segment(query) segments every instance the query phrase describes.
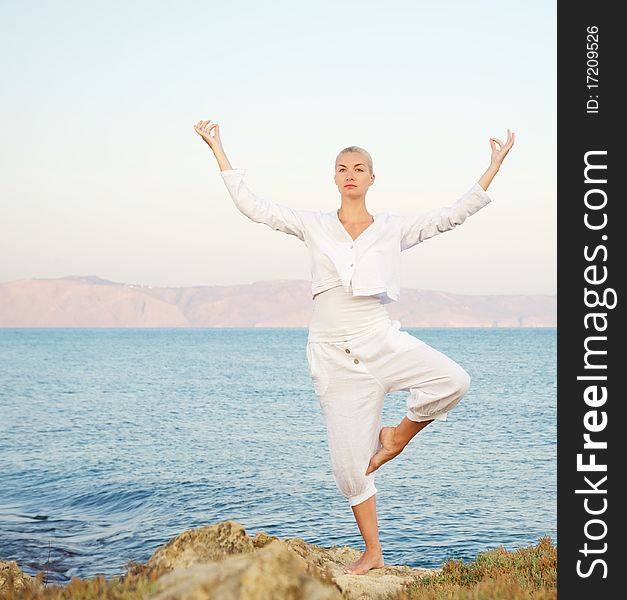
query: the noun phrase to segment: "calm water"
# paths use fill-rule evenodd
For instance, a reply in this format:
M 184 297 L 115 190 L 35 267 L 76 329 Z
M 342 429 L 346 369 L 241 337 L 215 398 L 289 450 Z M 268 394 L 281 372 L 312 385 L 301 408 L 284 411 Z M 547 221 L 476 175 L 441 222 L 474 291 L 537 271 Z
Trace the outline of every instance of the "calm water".
M 29 574 L 48 568 L 48 581 L 67 582 L 71 576 L 121 575 L 127 560 L 146 561 L 156 548 L 185 529 L 229 519 L 240 522 L 251 536 L 260 530 L 281 537 L 300 537 L 314 544 L 364 546 L 351 510 L 335 486 L 329 464 L 324 421 L 306 368 L 306 329 L 241 329 L 0 329 L 0 560 L 15 560 Z M 532 544 L 546 533 L 556 540 L 556 329 L 415 329 L 402 327 L 460 363 L 473 377 L 470 391 L 445 422 L 435 422 L 415 438 L 399 457 L 383 466 L 377 476 L 380 535 L 386 563 L 435 568 L 448 558 L 473 559 L 479 551 L 500 545 L 513 549 Z M 383 424 L 396 424 L 406 412 L 404 392 L 393 392 L 387 396 Z

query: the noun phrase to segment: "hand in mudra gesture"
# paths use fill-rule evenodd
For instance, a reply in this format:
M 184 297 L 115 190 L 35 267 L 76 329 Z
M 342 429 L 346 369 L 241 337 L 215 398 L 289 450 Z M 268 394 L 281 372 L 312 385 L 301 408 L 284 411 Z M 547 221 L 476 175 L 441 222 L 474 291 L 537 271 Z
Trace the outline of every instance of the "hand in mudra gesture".
M 210 124 L 210 120 L 200 120 L 194 127 L 195 130 L 210 147 L 213 150 L 222 147 L 222 143 L 220 138 L 219 127 L 217 123 Z M 213 130 L 213 135 L 210 134 Z
M 505 144 L 497 138 L 490 138 L 490 144 L 492 149 L 491 160 L 491 164 L 499 168 L 501 164 L 514 143 L 515 138 L 515 134 L 508 129 L 507 130 L 507 140 Z

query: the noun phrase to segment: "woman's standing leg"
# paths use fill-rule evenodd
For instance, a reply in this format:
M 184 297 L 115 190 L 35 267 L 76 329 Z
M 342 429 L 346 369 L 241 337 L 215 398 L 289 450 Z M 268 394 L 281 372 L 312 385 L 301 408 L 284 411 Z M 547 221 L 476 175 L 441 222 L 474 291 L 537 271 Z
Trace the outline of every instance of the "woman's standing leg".
M 378 526 L 376 512 L 376 495 L 372 495 L 368 500 L 352 507 L 359 528 L 365 542 L 366 549 L 360 559 L 345 567 L 344 572 L 348 574 L 363 574 L 373 568 L 383 567 L 384 563 L 381 546 L 379 541 Z M 400 425 L 396 427 L 386 427 L 381 430 L 380 437 L 381 449 L 373 456 L 376 460 L 371 459 L 366 474 L 372 473 L 382 464 L 400 453 L 412 437 L 432 421 L 415 422 L 404 417 Z M 395 430 L 399 431 L 395 438 Z M 376 467 L 374 465 L 379 462 Z
M 374 474 L 365 474 L 370 458 L 380 445 L 379 440 L 384 394 L 377 384 L 373 385 L 372 377 L 361 375 L 361 384 L 356 384 L 354 378 L 349 377 L 354 383 L 348 387 L 346 379 L 338 380 L 334 393 L 328 393 L 323 400 L 327 423 L 328 444 L 333 472 L 337 487 L 348 500 L 365 543 L 365 550 L 360 558 L 345 567 L 345 573 L 362 574 L 373 568 L 384 567 L 384 562 L 379 537 L 376 509 L 376 488 L 374 484 Z
M 365 543 L 365 551 L 359 559 L 347 566 L 345 571 L 354 574 L 362 574 L 373 568 L 384 566 L 379 536 L 376 509 L 376 490 L 373 474 L 365 474 L 369 461 L 380 445 L 379 435 L 385 394 L 381 385 L 369 372 L 361 360 L 361 347 L 356 342 L 348 341 L 344 343 L 328 343 L 311 344 L 309 352 L 310 368 L 315 389 L 325 415 L 329 453 L 334 478 L 338 488 L 351 507 Z
M 384 562 L 381 545 L 379 541 L 379 536 L 376 509 L 376 493 L 362 503 L 352 506 L 353 513 L 365 543 L 365 550 L 361 557 L 356 561 L 348 565 L 344 569 L 344 573 L 349 574 L 363 574 L 373 568 L 379 568 L 384 566 Z

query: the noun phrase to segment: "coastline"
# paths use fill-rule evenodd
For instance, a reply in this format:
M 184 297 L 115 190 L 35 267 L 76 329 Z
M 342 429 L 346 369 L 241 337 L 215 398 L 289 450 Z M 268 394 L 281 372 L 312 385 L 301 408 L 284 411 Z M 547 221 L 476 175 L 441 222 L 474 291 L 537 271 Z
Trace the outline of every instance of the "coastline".
M 17 599 L 54 598 L 105 598 L 167 600 L 201 598 L 228 600 L 232 598 L 315 599 L 429 600 L 446 590 L 455 599 L 475 598 L 478 590 L 494 599 L 515 597 L 542 600 L 556 598 L 556 577 L 557 551 L 549 538 L 542 538 L 537 545 L 512 552 L 499 548 L 482 553 L 471 563 L 449 560 L 440 569 L 427 569 L 396 565 L 386 565 L 362 575 L 344 575 L 341 567 L 361 556 L 360 550 L 345 546 L 323 547 L 308 543 L 300 538 L 282 539 L 259 532 L 250 538 L 242 524 L 233 521 L 223 521 L 186 530 L 156 549 L 145 564 L 129 561 L 125 576 L 107 579 L 101 576 L 83 579 L 75 577 L 65 586 L 46 584 L 44 571 L 33 577 L 24 573 L 14 561 L 4 562 L 0 559 L 0 597 Z

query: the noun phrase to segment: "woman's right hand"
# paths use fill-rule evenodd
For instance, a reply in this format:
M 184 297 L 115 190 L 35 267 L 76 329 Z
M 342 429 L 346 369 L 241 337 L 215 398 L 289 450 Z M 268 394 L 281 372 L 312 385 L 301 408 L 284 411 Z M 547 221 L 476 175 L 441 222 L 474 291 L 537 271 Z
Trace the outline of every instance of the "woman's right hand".
M 210 120 L 205 121 L 201 120 L 194 127 L 195 130 L 209 146 L 214 151 L 222 148 L 222 145 L 219 132 L 219 126 L 217 123 L 209 124 Z M 214 131 L 214 136 L 210 135 L 212 130 Z

